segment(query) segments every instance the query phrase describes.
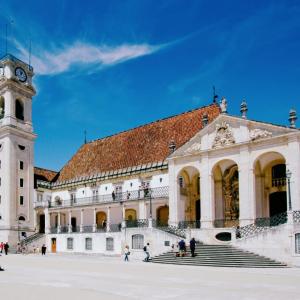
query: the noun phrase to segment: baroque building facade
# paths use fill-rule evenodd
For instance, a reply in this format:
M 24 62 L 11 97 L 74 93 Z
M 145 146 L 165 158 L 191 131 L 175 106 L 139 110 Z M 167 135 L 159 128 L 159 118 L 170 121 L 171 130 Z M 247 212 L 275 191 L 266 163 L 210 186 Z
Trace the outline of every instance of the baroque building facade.
M 227 102 L 224 98 L 219 104 L 215 103 L 190 111 L 84 144 L 59 172 L 33 167 L 33 144 L 36 137 L 33 132 L 31 118 L 31 98 L 35 93 L 32 83 L 33 69 L 9 54 L 0 60 L 2 71 L 0 81 L 0 149 L 1 169 L 0 240 L 16 244 L 23 239 L 29 246 L 34 247 L 46 243 L 50 252 L 81 252 L 120 255 L 126 244 L 130 246 L 133 255 L 143 255 L 143 245 L 149 241 L 153 255 L 164 253 L 180 239 L 193 237 L 207 244 L 228 244 L 292 264 L 300 264 L 300 131 L 295 127 L 296 115 L 294 111 L 290 111 L 290 126 L 283 126 L 247 119 L 247 106 L 244 101 L 241 106 L 241 117 L 227 114 Z

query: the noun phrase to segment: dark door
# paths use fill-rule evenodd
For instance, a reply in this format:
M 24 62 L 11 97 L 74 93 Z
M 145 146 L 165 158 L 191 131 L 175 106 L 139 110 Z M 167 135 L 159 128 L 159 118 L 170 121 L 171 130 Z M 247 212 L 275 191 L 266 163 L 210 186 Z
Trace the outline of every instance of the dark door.
M 39 224 L 40 224 L 39 228 L 39 232 L 41 233 L 45 233 L 45 215 L 40 215 L 40 217 Z
M 196 203 L 196 222 L 197 220 L 196 224 L 197 226 L 195 227 L 199 228 L 200 226 L 201 213 L 201 209 L 200 200 L 197 200 Z
M 76 232 L 77 230 L 76 217 L 72 217 L 71 220 L 72 232 Z
M 276 192 L 269 195 L 269 207 L 270 217 L 287 211 L 287 201 L 286 192 Z
M 56 253 L 56 238 L 52 238 L 51 241 L 51 251 L 52 253 Z

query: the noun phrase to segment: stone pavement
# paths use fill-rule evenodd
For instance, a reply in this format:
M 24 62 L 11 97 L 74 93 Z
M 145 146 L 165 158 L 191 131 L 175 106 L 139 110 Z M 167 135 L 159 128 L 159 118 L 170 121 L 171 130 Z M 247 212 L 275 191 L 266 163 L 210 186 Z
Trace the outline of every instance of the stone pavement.
M 227 299 L 233 300 L 238 299 L 271 299 L 300 300 L 300 269 L 293 268 L 281 269 L 239 269 L 164 265 L 131 261 L 127 263 L 116 257 L 112 258 L 100 256 L 74 255 L 58 255 L 48 254 L 45 258 L 40 255 L 10 255 L 0 257 L 0 265 L 4 266 L 6 272 L 0 272 L 0 294 L 7 300 L 49 300 L 65 300 L 124 299 Z

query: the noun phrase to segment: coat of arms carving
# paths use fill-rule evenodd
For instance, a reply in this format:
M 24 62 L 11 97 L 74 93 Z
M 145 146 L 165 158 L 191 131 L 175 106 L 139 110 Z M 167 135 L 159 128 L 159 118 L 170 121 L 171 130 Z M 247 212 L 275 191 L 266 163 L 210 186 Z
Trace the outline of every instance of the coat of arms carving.
M 254 129 L 250 131 L 250 139 L 253 141 L 254 140 L 270 137 L 272 136 L 272 132 L 266 130 L 258 129 Z
M 222 148 L 222 147 L 231 145 L 235 143 L 235 141 L 230 125 L 224 121 L 220 124 L 217 124 L 216 127 L 215 137 L 213 143 L 212 148 Z

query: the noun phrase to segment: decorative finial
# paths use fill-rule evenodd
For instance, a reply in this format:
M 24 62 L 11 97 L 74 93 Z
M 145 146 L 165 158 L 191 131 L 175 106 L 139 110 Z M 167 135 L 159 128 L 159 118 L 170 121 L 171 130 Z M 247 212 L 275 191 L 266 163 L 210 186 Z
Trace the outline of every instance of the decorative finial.
M 213 103 L 217 103 L 218 97 L 218 95 L 216 93 L 215 86 L 213 86 Z
M 174 140 L 171 140 L 169 144 L 169 146 L 170 154 L 174 152 L 176 148 L 176 145 Z
M 245 119 L 246 119 L 246 115 L 248 110 L 246 101 L 244 100 L 243 100 L 240 107 L 240 111 L 242 115 L 242 118 Z
M 291 109 L 289 113 L 289 118 L 290 126 L 288 127 L 292 128 L 296 128 L 296 123 L 295 125 L 297 118 L 296 110 L 295 109 Z
M 223 97 L 220 103 L 221 113 L 223 114 L 227 114 L 227 100 Z
M 208 117 L 207 113 L 204 113 L 202 116 L 202 126 L 205 127 L 208 123 Z

